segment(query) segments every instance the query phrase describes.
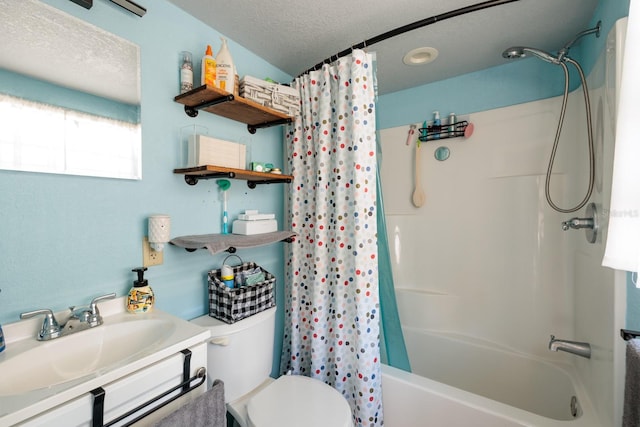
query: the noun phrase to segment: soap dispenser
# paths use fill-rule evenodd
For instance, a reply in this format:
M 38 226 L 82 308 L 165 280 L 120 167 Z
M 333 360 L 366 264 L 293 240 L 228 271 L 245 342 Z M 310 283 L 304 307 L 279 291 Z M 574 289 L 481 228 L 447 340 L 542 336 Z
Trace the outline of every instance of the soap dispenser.
M 131 313 L 144 313 L 152 310 L 154 302 L 154 294 L 146 279 L 144 279 L 144 272 L 148 269 L 145 267 L 142 267 L 131 270 L 137 273 L 138 278 L 134 281 L 133 286 L 130 290 L 127 297 L 127 310 Z

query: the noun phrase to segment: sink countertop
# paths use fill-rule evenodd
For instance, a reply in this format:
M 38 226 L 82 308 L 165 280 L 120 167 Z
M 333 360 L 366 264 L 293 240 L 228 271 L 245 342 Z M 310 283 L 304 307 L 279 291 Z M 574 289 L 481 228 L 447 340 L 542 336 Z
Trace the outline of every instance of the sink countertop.
M 11 425 L 36 415 L 123 377 L 177 353 L 184 349 L 207 340 L 210 335 L 209 330 L 154 308 L 151 312 L 142 314 L 131 314 L 126 311 L 126 296 L 98 303 L 104 321 L 103 325 L 53 340 L 42 342 L 35 339 L 42 323 L 42 318 L 30 319 L 3 325 L 6 344 L 6 350 L 0 354 L 0 369 L 5 362 L 9 363 L 24 354 L 24 352 L 55 341 L 62 345 L 64 340 L 75 337 L 80 338 L 88 332 L 112 325 L 126 323 L 130 324 L 132 329 L 136 327 L 135 322 L 150 320 L 172 323 L 175 327 L 159 341 L 118 362 L 107 365 L 80 377 L 53 385 L 19 393 L 0 395 L 0 425 Z M 65 312 L 56 313 L 56 318 L 64 319 Z

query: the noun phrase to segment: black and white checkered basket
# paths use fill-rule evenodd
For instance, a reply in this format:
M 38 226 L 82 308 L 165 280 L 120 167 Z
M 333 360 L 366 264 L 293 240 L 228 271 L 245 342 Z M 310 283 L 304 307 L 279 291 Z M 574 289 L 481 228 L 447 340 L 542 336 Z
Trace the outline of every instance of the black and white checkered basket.
M 260 267 L 265 274 L 265 280 L 256 284 L 230 288 L 225 285 L 221 278 L 221 269 L 212 270 L 208 274 L 209 300 L 209 316 L 216 318 L 230 324 L 260 312 L 275 305 L 275 276 Z M 237 255 L 231 255 L 240 259 L 241 264 L 232 268 L 235 275 L 240 272 L 254 269 L 259 266 L 253 262 L 244 262 Z M 227 257 L 222 263 L 226 263 Z

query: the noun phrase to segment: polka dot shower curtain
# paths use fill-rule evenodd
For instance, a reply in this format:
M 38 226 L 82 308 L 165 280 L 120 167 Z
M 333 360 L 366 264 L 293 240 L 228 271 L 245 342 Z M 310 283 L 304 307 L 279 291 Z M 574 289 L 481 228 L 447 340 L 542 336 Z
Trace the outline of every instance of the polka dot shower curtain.
M 289 249 L 285 286 L 285 328 L 282 370 L 319 379 L 339 390 L 352 406 L 355 426 L 383 426 L 379 336 L 379 305 L 377 259 L 375 97 L 371 56 L 355 49 L 351 55 L 296 79 L 294 85 L 300 92 L 302 100 L 302 113 L 286 131 L 288 165 L 293 176 L 288 198 L 290 227 L 299 235 Z

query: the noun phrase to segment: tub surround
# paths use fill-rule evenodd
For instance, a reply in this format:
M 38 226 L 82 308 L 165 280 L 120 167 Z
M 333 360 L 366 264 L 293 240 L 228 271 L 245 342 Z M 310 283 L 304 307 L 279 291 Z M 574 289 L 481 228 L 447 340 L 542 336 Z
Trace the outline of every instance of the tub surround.
M 620 370 L 624 346 L 617 333 L 623 326 L 624 286 L 617 273 L 601 266 L 607 227 L 606 214 L 599 217 L 602 232 L 593 244 L 586 241 L 584 233 L 573 230 L 563 231 L 560 225 L 572 216 L 584 216 L 584 209 L 574 215 L 555 212 L 547 206 L 544 195 L 545 174 L 561 105 L 561 98 L 552 98 L 471 114 L 468 119 L 475 124 L 475 135 L 463 141 L 425 143 L 420 151 L 423 163 L 423 185 L 428 196 L 425 205 L 418 209 L 411 205 L 412 170 L 398 165 L 413 165 L 413 149 L 404 145 L 409 125 L 380 131 L 383 156 L 382 181 L 397 298 L 405 337 L 415 335 L 410 331 L 421 330 L 428 334 L 453 334 L 473 343 L 482 342 L 534 359 L 570 366 L 577 390 L 582 390 L 592 404 L 594 418 L 601 426 L 620 425 L 622 384 Z M 591 199 L 603 213 L 608 209 L 611 184 L 618 60 L 616 39 L 624 37 L 617 22 L 607 45 L 587 79 L 590 92 L 596 157 L 595 189 Z M 588 165 L 582 94 L 580 88 L 570 94 L 566 120 L 553 172 L 551 192 L 561 206 L 574 205 L 584 193 L 588 176 Z M 570 353 L 548 351 L 550 334 L 566 339 L 591 344 L 591 358 L 582 358 Z M 450 158 L 441 163 L 432 156 L 439 145 L 449 146 Z M 512 398 L 508 388 L 497 392 Z M 457 359 L 452 356 L 440 355 L 452 363 Z M 412 363 L 425 357 L 413 355 Z M 408 348 L 418 345 L 406 339 Z M 457 368 L 463 371 L 466 361 Z

